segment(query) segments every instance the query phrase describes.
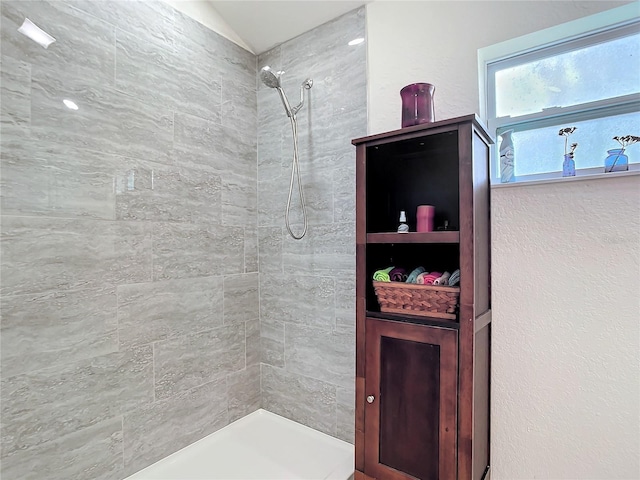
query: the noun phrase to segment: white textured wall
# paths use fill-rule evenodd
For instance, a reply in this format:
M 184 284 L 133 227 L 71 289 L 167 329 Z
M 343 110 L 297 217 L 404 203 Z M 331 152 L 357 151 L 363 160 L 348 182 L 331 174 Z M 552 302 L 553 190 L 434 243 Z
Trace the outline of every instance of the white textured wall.
M 498 189 L 492 191 L 493 356 L 492 361 L 492 479 L 640 479 L 640 302 L 640 177 L 635 177 Z M 400 88 L 412 82 L 430 82 L 436 86 L 435 107 L 438 120 L 479 111 L 477 49 L 629 2 L 507 2 L 375 2 L 367 6 L 369 93 L 369 133 L 400 128 Z
M 640 176 L 514 188 L 494 189 L 492 197 L 493 286 L 492 459 L 495 479 L 539 478 L 556 479 L 638 479 L 640 474 L 639 410 L 640 318 Z

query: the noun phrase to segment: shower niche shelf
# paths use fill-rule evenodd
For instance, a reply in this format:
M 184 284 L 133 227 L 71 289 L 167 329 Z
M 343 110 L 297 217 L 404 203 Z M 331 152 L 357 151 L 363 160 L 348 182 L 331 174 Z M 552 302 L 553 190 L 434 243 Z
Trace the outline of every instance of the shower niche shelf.
M 356 479 L 397 480 L 434 479 L 443 480 L 479 480 L 487 477 L 489 470 L 489 367 L 491 328 L 489 246 L 489 148 L 493 142 L 475 114 L 464 117 L 424 124 L 353 140 L 356 153 Z M 410 267 L 421 265 L 434 272 L 460 268 L 460 293 L 456 320 L 381 312 L 372 284 L 373 272 L 392 265 Z M 416 210 L 419 205 L 435 205 L 434 232 L 416 232 Z M 410 233 L 396 233 L 400 210 L 406 211 Z

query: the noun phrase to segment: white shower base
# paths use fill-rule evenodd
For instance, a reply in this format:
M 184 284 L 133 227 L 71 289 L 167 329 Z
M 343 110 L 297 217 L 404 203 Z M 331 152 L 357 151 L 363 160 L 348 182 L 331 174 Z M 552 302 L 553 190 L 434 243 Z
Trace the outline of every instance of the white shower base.
M 354 472 L 354 449 L 353 445 L 261 409 L 234 422 L 214 433 L 182 449 L 127 478 L 127 480 L 348 480 Z

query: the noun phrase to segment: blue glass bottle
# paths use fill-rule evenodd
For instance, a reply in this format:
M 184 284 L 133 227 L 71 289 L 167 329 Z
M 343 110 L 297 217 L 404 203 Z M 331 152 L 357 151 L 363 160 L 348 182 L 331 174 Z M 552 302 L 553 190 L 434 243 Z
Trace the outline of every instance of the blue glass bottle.
M 569 153 L 564 155 L 563 170 L 563 177 L 575 176 L 576 175 L 575 166 L 575 162 L 573 158 L 573 154 Z
M 612 149 L 607 151 L 608 155 L 605 160 L 605 173 L 620 171 L 628 171 L 628 156 L 624 152 L 624 148 L 620 149 Z

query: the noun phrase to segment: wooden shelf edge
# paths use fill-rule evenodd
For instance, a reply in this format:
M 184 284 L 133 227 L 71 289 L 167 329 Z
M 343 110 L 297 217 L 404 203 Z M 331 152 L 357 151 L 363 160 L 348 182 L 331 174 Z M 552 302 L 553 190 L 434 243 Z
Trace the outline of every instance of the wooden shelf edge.
M 407 323 L 426 325 L 454 329 L 458 330 L 460 327 L 458 320 L 440 318 L 425 316 L 421 316 L 406 314 L 399 314 L 366 310 L 365 313 L 365 317 L 374 318 L 380 320 L 384 320 Z
M 368 244 L 373 244 L 380 243 L 380 244 L 395 243 L 459 243 L 460 237 L 459 231 L 438 231 L 436 232 L 420 232 L 398 233 L 394 232 L 372 233 L 367 233 L 366 240 Z

